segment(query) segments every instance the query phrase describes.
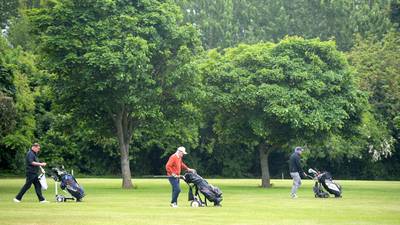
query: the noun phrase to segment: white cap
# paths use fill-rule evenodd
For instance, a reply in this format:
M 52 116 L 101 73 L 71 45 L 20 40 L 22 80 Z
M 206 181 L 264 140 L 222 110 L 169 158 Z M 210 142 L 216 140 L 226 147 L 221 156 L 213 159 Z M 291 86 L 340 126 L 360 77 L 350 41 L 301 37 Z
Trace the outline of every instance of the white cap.
M 177 151 L 179 151 L 186 155 L 187 153 L 185 147 L 181 146 L 177 148 Z

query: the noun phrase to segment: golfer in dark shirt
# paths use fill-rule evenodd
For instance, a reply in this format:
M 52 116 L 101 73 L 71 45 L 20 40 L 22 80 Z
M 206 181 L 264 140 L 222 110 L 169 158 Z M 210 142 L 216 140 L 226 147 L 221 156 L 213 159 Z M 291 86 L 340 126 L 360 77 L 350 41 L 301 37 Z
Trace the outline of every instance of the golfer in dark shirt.
M 297 191 L 301 184 L 301 176 L 306 175 L 302 169 L 302 167 L 300 161 L 300 157 L 303 151 L 303 148 L 299 147 L 296 147 L 293 154 L 290 157 L 289 162 L 289 166 L 290 174 L 293 179 L 293 185 L 291 191 L 291 198 L 297 198 Z
M 14 198 L 14 202 L 19 203 L 22 199 L 22 198 L 25 193 L 31 186 L 33 184 L 40 203 L 49 203 L 45 199 L 42 194 L 41 187 L 41 185 L 38 178 L 39 167 L 42 166 L 46 166 L 46 163 L 42 162 L 39 162 L 39 160 L 37 156 L 37 154 L 40 150 L 40 146 L 38 143 L 34 143 L 31 148 L 28 152 L 26 156 L 26 181 L 24 185 L 21 189 L 17 196 Z

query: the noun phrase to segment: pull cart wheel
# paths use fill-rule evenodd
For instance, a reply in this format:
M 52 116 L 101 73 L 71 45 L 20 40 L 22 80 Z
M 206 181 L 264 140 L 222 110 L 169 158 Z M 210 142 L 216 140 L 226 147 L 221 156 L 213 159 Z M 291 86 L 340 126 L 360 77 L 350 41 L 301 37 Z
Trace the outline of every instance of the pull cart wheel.
M 66 199 L 62 196 L 58 195 L 57 197 L 56 195 L 56 202 L 64 202 L 65 200 Z
M 191 202 L 191 207 L 199 207 L 200 205 L 201 204 L 197 201 L 195 200 Z

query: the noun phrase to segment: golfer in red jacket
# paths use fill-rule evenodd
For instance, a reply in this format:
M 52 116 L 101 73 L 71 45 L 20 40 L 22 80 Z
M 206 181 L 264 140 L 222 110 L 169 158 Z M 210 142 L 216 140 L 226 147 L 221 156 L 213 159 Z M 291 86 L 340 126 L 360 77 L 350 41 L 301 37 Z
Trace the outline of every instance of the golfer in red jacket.
M 179 179 L 181 171 L 182 168 L 188 171 L 193 172 L 194 170 L 189 168 L 188 166 L 184 164 L 182 160 L 183 156 L 187 154 L 185 147 L 181 146 L 182 147 L 178 147 L 176 152 L 172 155 L 170 157 L 166 165 L 167 176 L 172 187 L 172 194 L 171 207 L 178 207 L 177 202 L 178 197 L 181 190 L 179 184 L 180 179 Z

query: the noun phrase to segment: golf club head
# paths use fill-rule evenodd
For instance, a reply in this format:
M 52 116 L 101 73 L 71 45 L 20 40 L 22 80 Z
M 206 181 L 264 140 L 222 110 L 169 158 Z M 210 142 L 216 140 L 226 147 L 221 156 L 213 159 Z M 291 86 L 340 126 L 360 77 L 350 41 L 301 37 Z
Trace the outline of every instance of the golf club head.
M 317 171 L 313 170 L 315 169 L 309 168 L 308 173 L 317 174 Z

